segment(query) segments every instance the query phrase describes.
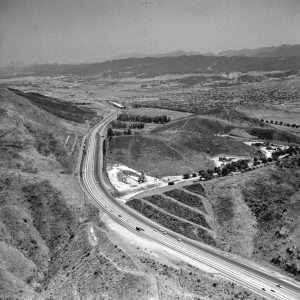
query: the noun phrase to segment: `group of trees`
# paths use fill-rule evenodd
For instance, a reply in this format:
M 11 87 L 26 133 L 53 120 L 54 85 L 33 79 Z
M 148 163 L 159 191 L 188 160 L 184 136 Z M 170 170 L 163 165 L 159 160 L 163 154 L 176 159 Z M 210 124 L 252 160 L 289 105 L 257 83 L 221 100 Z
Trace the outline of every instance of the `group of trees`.
M 199 176 L 205 179 L 205 180 L 209 180 L 215 177 L 221 177 L 226 176 L 234 172 L 243 172 L 250 171 L 254 168 L 258 166 L 273 162 L 278 160 L 281 156 L 286 155 L 290 156 L 300 154 L 300 146 L 291 146 L 286 149 L 282 150 L 278 150 L 272 153 L 272 157 L 267 158 L 265 157 L 258 158 L 254 157 L 252 161 L 253 167 L 249 166 L 250 161 L 245 159 L 240 160 L 228 163 L 221 167 L 216 167 L 212 169 L 201 170 L 196 173 L 189 174 L 187 173 L 183 174 L 183 179 L 187 179 L 191 177 L 195 177 Z
M 268 123 L 277 125 L 290 127 L 295 128 L 300 128 L 300 125 L 298 124 L 292 123 L 294 124 L 288 123 L 286 123 L 282 121 L 272 120 L 267 120 L 261 119 L 260 121 L 264 123 Z
M 158 123 L 162 124 L 166 123 L 170 121 L 170 118 L 165 115 L 157 116 L 153 117 L 142 115 L 141 115 L 120 114 L 117 119 L 116 121 L 111 122 L 111 126 L 108 130 L 107 136 L 109 137 L 125 135 L 132 135 L 132 129 L 144 129 L 145 125 L 144 123 Z
M 144 123 L 131 123 L 129 126 L 130 129 L 144 129 Z
M 168 116 L 164 115 L 151 117 L 152 116 L 142 115 L 137 115 L 125 114 L 121 114 L 119 115 L 117 120 L 120 121 L 128 122 L 129 121 L 133 122 L 148 123 L 158 123 L 162 124 L 166 123 L 170 121 L 170 119 Z
M 238 172 L 245 171 L 249 168 L 248 164 L 250 160 L 239 160 L 227 164 L 222 167 L 216 167 L 204 170 L 199 170 L 198 173 L 187 174 L 187 173 L 183 174 L 183 179 L 187 179 L 191 177 L 195 177 L 199 176 L 207 180 L 211 179 L 217 176 L 218 177 L 226 176 L 233 172 Z
M 272 157 L 274 160 L 278 160 L 280 156 L 287 155 L 289 156 L 294 155 L 300 154 L 300 147 L 298 146 L 291 146 L 286 149 L 281 149 L 276 151 L 272 153 Z
M 143 129 L 144 127 L 144 123 L 133 123 L 127 124 L 126 122 L 118 121 L 113 121 L 111 124 L 112 128 L 121 129 L 128 129 L 126 128 L 133 129 Z
M 122 131 L 118 130 L 114 130 L 110 127 L 109 126 L 107 133 L 107 137 L 110 138 L 114 136 L 130 135 L 132 135 L 132 132 L 130 128 L 126 129 L 125 129 Z
M 112 128 L 121 129 L 125 129 L 127 128 L 127 124 L 123 122 L 119 121 L 115 121 L 111 122 L 111 124 Z

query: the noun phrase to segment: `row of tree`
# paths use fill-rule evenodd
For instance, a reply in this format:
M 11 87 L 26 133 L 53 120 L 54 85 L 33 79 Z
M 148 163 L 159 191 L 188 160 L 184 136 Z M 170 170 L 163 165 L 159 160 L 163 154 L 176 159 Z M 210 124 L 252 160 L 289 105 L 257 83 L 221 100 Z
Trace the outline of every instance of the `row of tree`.
M 250 160 L 243 159 L 237 161 L 231 162 L 221 167 L 216 167 L 212 169 L 201 170 L 196 173 L 189 174 L 187 173 L 183 174 L 183 179 L 187 179 L 191 177 L 195 177 L 199 176 L 206 180 L 209 180 L 215 177 L 221 177 L 226 176 L 234 172 L 243 172 L 252 171 L 253 167 L 249 167 Z M 282 150 L 278 150 L 272 153 L 272 157 L 267 158 L 265 157 L 258 158 L 254 157 L 252 161 L 253 166 L 255 167 L 276 161 L 282 156 L 285 155 L 291 156 L 292 155 L 296 155 L 300 154 L 300 146 L 290 146 L 289 148 Z
M 158 123 L 162 124 L 166 123 L 170 121 L 170 119 L 167 115 L 155 116 L 153 117 L 145 115 L 140 115 L 124 114 L 120 114 L 117 119 L 118 121 L 122 121 L 126 122 L 130 121 L 134 122 L 147 123 Z
M 132 132 L 130 128 L 122 130 L 114 130 L 110 127 L 107 132 L 107 136 L 109 139 L 113 137 L 114 136 L 131 135 L 132 135 Z
M 126 128 L 133 129 L 144 129 L 144 123 L 133 123 L 127 124 L 126 122 L 118 121 L 113 121 L 111 124 L 112 128 L 121 129 L 128 129 Z
M 288 123 L 286 123 L 282 121 L 272 120 L 266 120 L 262 119 L 259 121 L 266 123 L 273 124 L 277 125 L 290 127 L 295 128 L 300 128 L 300 125 L 298 124 L 292 123 L 294 124 Z

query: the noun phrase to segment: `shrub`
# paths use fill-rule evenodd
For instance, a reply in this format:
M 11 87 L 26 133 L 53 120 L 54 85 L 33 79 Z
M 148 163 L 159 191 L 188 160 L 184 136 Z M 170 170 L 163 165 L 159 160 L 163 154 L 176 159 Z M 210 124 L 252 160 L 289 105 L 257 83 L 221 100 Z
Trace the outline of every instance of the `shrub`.
M 210 228 L 204 216 L 200 213 L 195 212 L 195 211 L 183 206 L 176 202 L 163 197 L 160 195 L 151 195 L 153 196 L 145 197 L 144 199 L 169 213 L 178 217 L 183 218 L 198 225 L 204 226 L 205 227 Z
M 174 189 L 166 192 L 164 194 L 182 203 L 187 205 L 201 210 L 204 212 L 206 212 L 206 211 L 201 199 L 199 197 L 195 196 L 178 189 Z
M 210 244 L 215 246 L 216 244 L 212 237 L 206 230 L 199 227 L 196 227 L 191 224 L 178 219 L 177 218 L 161 212 L 151 205 L 146 203 L 139 199 L 134 199 L 127 202 L 128 206 L 136 210 L 142 214 L 146 217 L 159 224 L 173 231 L 183 235 L 189 238 Z
M 184 186 L 185 189 L 191 192 L 205 196 L 204 195 L 206 194 L 205 191 L 204 187 L 199 183 L 194 183 L 196 184 L 192 184 L 190 185 Z

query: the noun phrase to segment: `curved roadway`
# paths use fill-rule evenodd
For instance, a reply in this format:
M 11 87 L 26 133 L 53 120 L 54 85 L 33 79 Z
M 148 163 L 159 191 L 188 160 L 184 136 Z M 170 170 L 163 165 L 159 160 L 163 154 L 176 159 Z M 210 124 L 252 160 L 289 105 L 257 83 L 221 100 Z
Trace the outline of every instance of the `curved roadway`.
M 83 142 L 85 149 L 82 153 L 79 173 L 81 187 L 90 199 L 92 200 L 115 221 L 132 232 L 142 237 L 155 242 L 195 261 L 210 266 L 225 277 L 239 284 L 268 299 L 300 300 L 300 285 L 295 281 L 251 262 L 234 258 L 229 254 L 199 242 L 186 238 L 171 231 L 148 219 L 122 203 L 113 198 L 106 190 L 106 184 L 103 178 L 103 141 L 105 140 L 107 125 L 116 118 L 116 113 L 112 113 L 91 129 L 91 132 L 85 138 Z M 136 227 L 141 227 L 145 231 L 136 231 Z

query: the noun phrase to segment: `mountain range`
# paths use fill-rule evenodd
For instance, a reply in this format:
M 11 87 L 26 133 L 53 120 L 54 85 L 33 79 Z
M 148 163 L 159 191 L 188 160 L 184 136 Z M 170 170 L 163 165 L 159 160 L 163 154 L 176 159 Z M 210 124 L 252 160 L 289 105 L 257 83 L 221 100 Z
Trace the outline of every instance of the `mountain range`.
M 300 44 L 290 45 L 284 44 L 279 46 L 272 46 L 255 48 L 247 49 L 249 48 L 241 49 L 234 49 L 218 52 L 220 53 L 208 52 L 203 53 L 199 51 L 187 51 L 181 50 L 169 52 L 161 53 L 150 54 L 140 53 L 133 53 L 118 57 L 116 57 L 112 60 L 129 58 L 134 57 L 134 58 L 157 57 L 166 57 L 183 56 L 181 55 L 190 56 L 196 55 L 213 56 L 238 56 L 261 57 L 283 57 L 300 56 Z
M 82 76 L 91 75 L 99 75 L 113 77 L 125 77 L 132 76 L 145 78 L 169 74 L 202 73 L 236 72 L 265 71 L 300 70 L 300 45 L 283 45 L 276 47 L 266 47 L 254 49 L 232 50 L 222 52 L 217 55 L 203 55 L 192 52 L 186 52 L 182 51 L 169 53 L 164 56 L 163 54 L 151 57 L 138 57 L 118 59 L 97 63 L 71 64 L 44 64 L 34 65 L 8 70 L 0 70 L 0 78 L 7 78 L 8 76 L 23 75 L 48 76 L 55 75 L 78 75 Z
M 300 44 L 290 45 L 285 44 L 280 46 L 263 47 L 251 49 L 229 50 L 218 53 L 218 56 L 239 56 L 260 57 L 291 57 L 300 56 Z

